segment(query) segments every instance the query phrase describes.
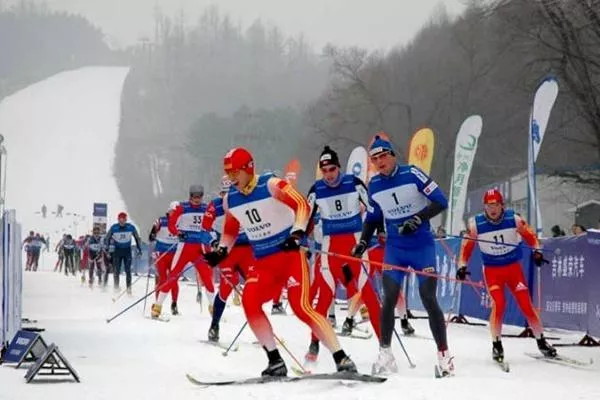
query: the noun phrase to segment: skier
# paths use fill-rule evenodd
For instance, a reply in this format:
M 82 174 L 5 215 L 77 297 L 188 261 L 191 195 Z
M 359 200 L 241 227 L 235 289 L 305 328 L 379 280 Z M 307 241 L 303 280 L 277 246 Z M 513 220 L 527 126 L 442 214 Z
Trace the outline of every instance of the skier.
M 170 204 L 168 212 L 163 216 L 159 217 L 152 226 L 149 236 L 149 240 L 155 243 L 153 255 L 157 272 L 157 278 L 156 287 L 160 287 L 164 286 L 171 271 L 172 262 L 176 251 L 178 240 L 177 236 L 171 234 L 168 229 L 168 217 L 179 204 L 179 202 L 175 201 Z M 178 310 L 177 303 L 179 291 L 179 286 L 176 278 L 171 286 L 171 315 L 179 315 Z M 159 292 L 154 293 L 157 300 Z
M 45 218 L 47 217 L 47 207 L 44 203 L 41 208 L 41 212 L 44 219 Z
M 365 252 L 378 225 L 383 222 L 387 234 L 384 255 L 385 264 L 407 267 L 412 267 L 415 271 L 435 272 L 435 247 L 429 220 L 447 208 L 447 200 L 435 182 L 420 169 L 412 165 L 400 165 L 390 142 L 377 136 L 369 149 L 370 159 L 376 167 L 378 172 L 369 182 L 369 205 L 360 241 L 351 254 L 357 258 Z M 383 301 L 381 316 L 381 335 L 379 356 L 373 367 L 373 374 L 397 372 L 397 366 L 391 348 L 391 342 L 395 321 L 394 311 L 405 274 L 399 270 L 385 270 L 382 277 Z M 430 328 L 437 346 L 438 364 L 435 371 L 442 375 L 453 374 L 454 369 L 453 360 L 448 350 L 444 316 L 436 298 L 437 278 L 419 275 L 419 291 L 422 302 L 428 314 Z
M 467 268 L 468 263 L 476 244 L 479 246 L 483 263 L 484 280 L 489 294 L 494 302 L 490 316 L 490 327 L 492 338 L 492 356 L 494 360 L 502 363 L 504 359 L 504 353 L 501 337 L 502 323 L 506 303 L 504 293 L 505 285 L 511 291 L 535 336 L 539 350 L 546 357 L 552 358 L 557 356 L 557 350 L 547 342 L 543 335 L 543 328 L 540 318 L 534 309 L 520 262 L 523 254 L 522 248 L 518 247 L 524 241 L 530 247 L 535 249 L 532 254 L 535 265 L 540 266 L 548 261 L 543 259 L 543 255 L 539 250 L 540 244 L 534 232 L 522 217 L 516 214 L 513 210 L 504 208 L 504 202 L 502 194 L 496 189 L 490 189 L 483 196 L 484 211 L 469 220 L 467 232 L 462 242 L 457 273 L 457 278 L 463 280 L 470 274 Z M 483 240 L 477 244 L 476 240 Z
M 64 207 L 64 206 L 60 204 L 57 205 L 56 217 L 60 217 L 62 218 L 63 216 L 62 211 L 63 213 Z
M 209 294 L 209 311 L 212 312 L 212 305 L 214 294 L 214 286 L 212 278 L 212 269 L 204 262 L 202 255 L 210 249 L 210 243 L 215 239 L 208 232 L 202 229 L 202 219 L 207 207 L 202 201 L 205 189 L 200 185 L 191 185 L 189 189 L 189 200 L 181 203 L 169 214 L 168 223 L 168 230 L 173 235 L 178 236 L 179 242 L 171 266 L 171 275 L 178 277 L 190 261 L 195 266 L 198 280 L 203 282 Z M 159 318 L 165 298 L 172 288 L 175 280 L 171 280 L 168 284 L 162 287 L 155 304 L 153 304 L 151 314 L 153 318 Z
M 90 289 L 93 287 L 94 279 L 94 272 L 98 278 L 98 285 L 102 286 L 102 279 L 105 269 L 104 262 L 104 241 L 100 233 L 99 227 L 94 227 L 93 230 L 92 235 L 87 238 L 84 248 L 85 259 L 87 259 L 87 266 L 89 274 L 89 278 L 88 282 Z
M 67 235 L 63 234 L 62 238 L 57 244 L 54 251 L 58 253 L 58 259 L 55 265 L 54 272 L 58 271 L 59 273 L 62 272 L 63 265 L 64 259 L 64 249 L 62 245 Z
M 71 234 L 67 234 L 65 238 L 61 244 L 61 249 L 64 255 L 65 270 L 65 274 L 67 277 L 70 271 L 74 275 L 76 275 L 75 268 L 75 262 L 74 255 L 75 257 L 76 244 Z
M 142 252 L 141 247 L 141 241 L 136 228 L 131 224 L 127 222 L 128 215 L 124 212 L 118 213 L 118 222 L 112 225 L 108 232 L 105 241 L 110 244 L 114 240 L 114 252 L 112 255 L 112 264 L 114 269 L 113 273 L 114 277 L 114 290 L 119 291 L 119 285 L 121 266 L 123 265 L 125 271 L 127 292 L 130 296 L 132 294 L 131 287 L 131 269 L 132 255 L 131 240 L 133 236 L 136 243 L 137 251 L 137 256 L 141 257 Z
M 26 254 L 26 271 L 30 271 L 32 269 L 33 259 L 33 249 L 31 245 L 31 244 L 35 237 L 35 233 L 34 231 L 30 231 L 29 236 L 25 238 L 22 244 L 22 246 Z
M 242 298 L 242 303 L 249 325 L 267 353 L 269 366 L 261 372 L 263 376 L 287 376 L 287 367 L 277 348 L 272 327 L 262 308 L 263 304 L 273 298 L 275 291 L 287 286 L 289 303 L 295 315 L 308 326 L 332 353 L 338 371 L 356 372 L 356 366 L 341 348 L 335 333 L 327 321 L 310 306 L 308 297 L 309 281 L 307 259 L 300 249 L 300 243 L 310 217 L 309 205 L 305 198 L 286 182 L 271 175 L 255 175 L 253 156 L 245 148 L 234 148 L 224 156 L 224 170 L 232 181 L 232 186 L 223 201 L 225 216 L 223 232 L 218 249 L 204 256 L 212 267 L 220 264 L 232 249 L 241 226 L 246 233 L 253 249 L 256 262 L 249 272 Z
M 239 276 L 245 279 L 248 275 L 249 269 L 254 263 L 254 255 L 247 236 L 241 228 L 232 249 L 228 253 L 227 257 L 219 263 L 219 268 L 222 276 L 220 282 L 218 295 L 215 296 L 213 310 L 212 321 L 208 333 L 208 341 L 218 342 L 219 338 L 219 323 L 225 308 L 227 300 L 232 291 L 239 283 Z M 207 210 L 203 218 L 202 227 L 208 231 L 215 230 L 219 238 L 222 234 L 224 214 L 223 203 L 223 199 L 231 186 L 231 182 L 227 176 L 222 177 L 222 187 L 218 198 L 214 199 L 208 206 Z M 218 241 L 216 239 L 212 246 L 217 247 Z
M 353 175 L 340 173 L 341 167 L 337 153 L 326 145 L 319 158 L 319 167 L 323 175 L 310 189 L 308 195 L 308 201 L 311 208 L 311 218 L 320 209 L 320 220 L 322 224 L 322 239 L 321 250 L 325 253 L 330 252 L 334 253 L 349 254 L 358 242 L 362 228 L 361 202 L 365 207 L 368 203 L 367 190 L 363 182 Z M 346 263 L 338 257 L 321 254 L 321 273 L 323 281 L 327 284 L 321 286 L 316 311 L 325 317 L 335 295 L 336 282 L 340 282 L 349 289 L 350 296 L 360 290 L 371 315 L 376 316 L 380 315 L 380 306 L 378 298 L 368 280 L 368 271 L 358 262 Z M 306 360 L 312 362 L 316 361 L 319 349 L 319 342 L 313 333 Z M 354 319 L 350 317 L 344 321 L 342 328 L 342 335 L 350 336 L 355 325 Z M 380 336 L 379 318 L 372 318 L 371 322 L 376 335 Z M 362 258 L 367 260 L 366 252 Z

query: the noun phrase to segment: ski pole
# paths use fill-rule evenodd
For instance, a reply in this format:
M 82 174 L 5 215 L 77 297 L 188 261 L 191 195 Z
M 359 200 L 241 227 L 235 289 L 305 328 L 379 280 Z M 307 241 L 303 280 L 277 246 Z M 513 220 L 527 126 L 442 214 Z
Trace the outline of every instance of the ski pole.
M 223 356 L 227 356 L 230 350 L 233 346 L 234 344 L 240 336 L 243 331 L 247 325 L 249 323 L 246 320 L 244 324 L 238 332 L 229 346 L 222 354 Z
M 147 281 L 145 293 L 147 294 L 149 289 L 150 272 L 148 269 L 147 274 Z M 145 311 L 147 302 L 147 296 L 144 300 L 143 313 L 141 314 L 145 315 Z
M 171 283 L 171 281 L 179 279 L 179 276 L 186 272 L 189 268 L 194 266 L 194 263 L 188 263 L 188 265 L 178 274 L 176 276 L 170 277 L 162 284 L 158 286 L 152 291 L 136 301 L 132 304 L 121 311 L 112 317 L 107 319 L 106 322 L 109 323 L 133 307 L 141 302 L 145 299 L 161 289 Z
M 414 273 L 419 275 L 457 282 L 461 282 L 464 284 L 479 288 L 486 288 L 482 282 L 466 281 L 460 281 L 459 279 L 423 271 L 417 271 L 410 268 L 397 266 L 370 260 L 362 260 L 361 258 L 330 252 L 314 249 L 309 249 L 303 246 L 302 249 L 311 251 L 330 256 L 339 258 L 343 260 L 354 262 L 360 262 L 382 267 L 382 270 L 395 270 Z
M 287 353 L 292 359 L 294 363 L 296 363 L 303 374 L 307 374 L 307 371 L 303 366 L 288 348 L 282 340 L 273 332 L 273 335 L 275 339 L 279 344 Z M 238 288 L 232 284 L 232 283 L 220 270 L 220 274 L 227 284 L 229 284 L 238 295 L 241 296 L 241 293 L 240 293 Z
M 409 355 L 395 327 L 394 327 L 393 331 L 408 362 L 409 366 L 411 369 L 416 367 Z M 362 259 L 359 259 L 363 272 L 367 273 L 367 278 L 370 284 L 374 290 L 377 296 L 379 302 L 381 308 L 382 302 L 380 293 L 376 290 L 372 278 L 369 274 L 367 269 Z M 358 281 L 357 279 L 357 285 Z M 358 289 L 358 284 L 357 288 Z
M 535 248 L 530 246 L 526 244 L 513 244 L 498 242 L 482 239 L 474 238 L 467 236 L 462 236 L 447 234 L 446 237 L 467 240 L 469 240 L 480 243 L 485 243 L 510 247 L 528 249 L 532 251 L 548 252 L 551 251 L 555 252 L 556 250 L 545 249 L 541 248 Z

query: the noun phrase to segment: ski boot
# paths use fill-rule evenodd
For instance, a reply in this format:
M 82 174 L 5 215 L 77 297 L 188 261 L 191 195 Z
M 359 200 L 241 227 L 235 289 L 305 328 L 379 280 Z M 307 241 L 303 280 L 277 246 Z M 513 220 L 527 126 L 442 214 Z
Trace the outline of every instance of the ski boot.
M 355 326 L 355 322 L 353 318 L 354 317 L 347 317 L 342 326 L 341 335 L 344 336 L 350 336 L 352 333 L 353 329 Z
M 372 367 L 372 375 L 385 375 L 398 372 L 398 368 L 394 356 L 392 352 L 391 347 L 380 347 L 380 351 L 378 357 L 376 361 Z
M 211 342 L 218 342 L 219 340 L 219 325 L 217 324 L 212 324 L 209 329 L 208 334 L 208 340 Z
M 286 312 L 284 308 L 283 307 L 282 303 L 274 303 L 272 307 L 271 315 L 286 315 Z
M 127 287 L 127 294 L 128 296 L 132 296 L 132 289 L 131 287 Z
M 536 340 L 538 348 L 543 355 L 548 358 L 553 358 L 557 356 L 557 352 L 555 348 L 547 342 L 543 335 L 542 334 L 540 338 Z
M 83 285 L 85 282 L 86 281 L 85 276 L 83 273 L 81 276 L 81 284 Z
M 401 328 L 404 335 L 407 336 L 413 335 L 415 333 L 415 329 L 412 326 L 407 318 L 403 318 L 402 320 L 401 318 Z
M 283 377 L 287 376 L 287 367 L 278 350 L 276 349 L 271 351 L 267 351 L 267 354 L 269 361 L 268 365 L 266 369 L 262 371 L 261 376 Z
M 178 315 L 179 315 L 177 304 L 176 302 L 172 302 L 171 305 L 171 314 L 175 316 Z
M 159 318 L 162 310 L 162 305 L 160 304 L 153 304 L 151 310 L 151 318 L 155 319 Z
M 202 294 L 201 290 L 198 290 L 196 298 L 196 302 L 202 307 Z
M 499 340 L 495 340 L 497 341 L 493 341 L 492 356 L 493 360 L 494 360 L 501 363 L 504 361 L 504 352 L 502 342 Z
M 319 341 L 317 340 L 312 340 L 309 346 L 309 349 L 305 356 L 305 360 L 312 363 L 316 362 L 318 357 L 319 349 Z
M 334 359 L 336 366 L 337 372 L 357 373 L 357 369 L 355 363 L 347 356 L 343 350 L 339 350 L 333 354 Z
M 337 328 L 336 316 L 332 314 L 331 313 L 328 317 L 328 319 L 333 329 Z
M 441 377 L 449 376 L 454 375 L 454 371 L 453 356 L 451 356 L 448 350 L 443 351 L 438 351 L 438 364 L 436 369 L 440 376 Z

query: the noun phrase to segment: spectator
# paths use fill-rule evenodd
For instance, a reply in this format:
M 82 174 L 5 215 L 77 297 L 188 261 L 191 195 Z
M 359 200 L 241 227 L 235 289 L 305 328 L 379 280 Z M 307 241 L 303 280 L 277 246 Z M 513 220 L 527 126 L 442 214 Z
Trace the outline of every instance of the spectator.
M 577 224 L 573 224 L 571 228 L 571 231 L 573 235 L 580 235 L 585 233 L 586 231 L 585 227 L 584 227 L 581 225 Z
M 566 236 L 565 232 L 557 225 L 554 225 L 551 229 L 552 237 L 554 238 L 559 237 Z
M 446 237 L 446 232 L 443 226 L 439 226 L 437 229 L 436 233 L 436 237 L 441 239 Z

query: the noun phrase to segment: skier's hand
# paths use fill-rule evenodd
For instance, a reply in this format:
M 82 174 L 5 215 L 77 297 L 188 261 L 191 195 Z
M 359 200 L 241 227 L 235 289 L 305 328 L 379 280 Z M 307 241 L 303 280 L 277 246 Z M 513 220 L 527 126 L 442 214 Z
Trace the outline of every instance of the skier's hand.
M 463 281 L 466 279 L 467 275 L 471 275 L 471 272 L 467 270 L 467 266 L 462 266 L 458 268 L 456 272 L 456 279 Z
M 282 244 L 281 247 L 283 251 L 292 251 L 299 250 L 300 248 L 300 242 L 305 233 L 301 230 L 296 230 L 290 234 Z
M 179 232 L 177 236 L 178 236 L 180 242 L 184 242 L 187 238 L 187 234 L 184 232 Z
M 219 249 L 219 241 L 217 240 L 213 240 L 210 245 L 213 250 L 215 251 Z
M 352 256 L 355 257 L 361 257 L 363 254 L 367 249 L 367 243 L 363 240 L 362 240 L 353 248 L 352 252 Z
M 346 285 L 347 284 L 351 282 L 353 278 L 353 274 L 350 266 L 346 263 L 342 265 L 342 270 L 344 277 Z
M 537 267 L 541 267 L 544 264 L 548 264 L 549 262 L 548 260 L 544 259 L 543 253 L 541 251 L 537 250 L 536 249 L 533 253 L 533 259 L 534 263 Z
M 399 225 L 399 233 L 402 235 L 412 234 L 412 233 L 416 232 L 422 223 L 422 221 L 420 217 L 416 215 L 415 215 L 405 221 L 404 222 L 400 227 Z
M 204 259 L 211 267 L 215 267 L 228 256 L 228 251 L 226 247 L 221 247 L 216 250 L 204 254 Z
M 141 258 L 142 254 L 142 250 L 139 248 L 138 248 L 136 253 L 136 257 L 139 258 Z

